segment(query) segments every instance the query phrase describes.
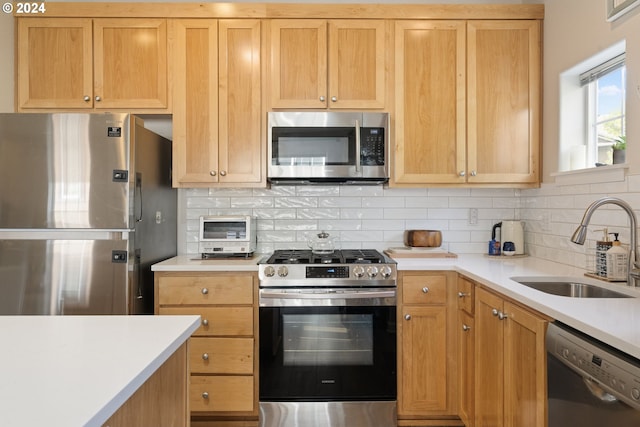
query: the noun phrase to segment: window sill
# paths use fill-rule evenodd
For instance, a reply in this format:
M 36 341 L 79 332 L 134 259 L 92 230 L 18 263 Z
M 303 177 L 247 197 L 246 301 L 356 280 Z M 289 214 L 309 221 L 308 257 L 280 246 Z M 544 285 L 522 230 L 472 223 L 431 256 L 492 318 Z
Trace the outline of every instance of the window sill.
M 629 167 L 627 163 L 619 164 L 597 167 L 552 173 L 551 176 L 555 178 L 555 183 L 560 186 L 564 185 L 593 184 L 609 182 L 617 182 L 624 181 Z

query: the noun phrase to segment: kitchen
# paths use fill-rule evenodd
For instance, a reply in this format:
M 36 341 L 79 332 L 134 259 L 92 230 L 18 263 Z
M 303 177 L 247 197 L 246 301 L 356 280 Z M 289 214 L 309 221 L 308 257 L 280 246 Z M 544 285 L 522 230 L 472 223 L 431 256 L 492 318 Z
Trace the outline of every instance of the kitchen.
M 180 225 L 178 253 L 197 254 L 197 224 L 199 215 L 255 213 L 262 219 L 259 223 L 259 252 L 269 252 L 275 248 L 305 247 L 309 232 L 325 230 L 353 247 L 382 249 L 402 245 L 402 234 L 405 229 L 441 229 L 446 249 L 457 254 L 481 254 L 485 252 L 491 226 L 501 219 L 520 219 L 526 222 L 526 240 L 529 255 L 584 269 L 589 255 L 588 246 L 582 247 L 570 243 L 569 238 L 589 203 L 603 195 L 617 195 L 635 205 L 640 184 L 636 177 L 638 165 L 630 161 L 628 176 L 610 183 L 590 183 L 574 182 L 569 185 L 560 185 L 552 174 L 557 168 L 558 102 L 558 74 L 598 50 L 623 38 L 627 38 L 627 60 L 629 72 L 627 111 L 632 117 L 637 115 L 639 100 L 634 89 L 638 84 L 637 63 L 637 13 L 632 13 L 611 24 L 602 19 L 606 13 L 604 3 L 593 0 L 591 8 L 579 1 L 548 2 L 545 6 L 544 39 L 555 41 L 544 45 L 544 82 L 542 187 L 538 189 L 478 189 L 426 188 L 406 189 L 375 187 L 306 187 L 276 187 L 269 189 L 188 189 L 179 191 Z M 604 226 L 620 229 L 622 241 L 628 242 L 626 217 L 613 212 L 604 224 L 593 223 L 592 229 Z M 12 93 L 13 67 L 7 64 L 1 74 L 8 87 L 3 98 L 3 111 L 13 111 Z M 13 52 L 11 22 L 6 27 L 8 32 L 6 52 Z M 628 133 L 638 135 L 637 123 L 629 120 Z M 629 159 L 635 158 L 632 153 L 637 151 L 631 145 Z M 470 224 L 477 210 L 477 224 Z M 567 22 L 571 22 L 571 30 L 567 31 Z

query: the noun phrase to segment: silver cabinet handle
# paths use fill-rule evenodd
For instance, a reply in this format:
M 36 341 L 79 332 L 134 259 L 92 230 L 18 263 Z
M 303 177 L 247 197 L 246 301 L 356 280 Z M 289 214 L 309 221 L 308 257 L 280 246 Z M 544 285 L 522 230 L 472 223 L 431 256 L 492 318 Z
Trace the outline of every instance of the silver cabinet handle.
M 100 102 L 101 101 L 101 97 L 99 96 L 95 96 L 95 100 L 96 102 Z
M 425 286 L 425 287 L 422 288 L 422 292 L 426 294 L 427 293 L 429 292 L 429 288 Z
M 471 293 L 458 292 L 458 296 L 459 298 L 463 298 L 471 295 L 469 294 Z
M 405 320 L 409 321 L 407 320 L 411 320 L 411 316 L 410 314 L 407 314 L 404 316 Z
M 227 174 L 227 172 L 223 170 L 224 171 L 220 171 L 220 175 L 222 176 L 226 176 Z
M 202 321 L 202 325 L 204 326 L 208 326 L 209 325 L 209 321 L 207 319 L 203 319 Z
M 202 288 L 201 292 L 203 295 L 207 295 L 209 292 L 207 288 Z
M 493 309 L 492 310 L 492 315 L 494 316 L 498 316 L 500 312 L 495 308 Z
M 462 329 L 465 333 L 466 332 L 471 330 L 471 327 L 465 324 L 463 324 Z
M 218 173 L 214 170 L 212 170 L 211 172 L 210 170 L 210 175 L 212 176 L 216 176 L 217 174 Z
M 504 320 L 508 318 L 508 315 L 500 311 L 498 314 L 499 321 L 500 320 Z
M 333 102 L 337 102 L 337 97 L 333 96 L 332 98 L 331 96 L 331 101 Z
M 478 173 L 474 170 L 471 171 L 471 176 L 474 176 L 474 178 L 477 174 Z
M 460 171 L 459 174 L 459 176 L 464 177 L 466 174 L 466 172 L 464 171 Z
M 355 153 L 356 159 L 355 169 L 356 173 L 361 172 L 361 146 L 360 129 L 360 125 L 358 120 L 355 120 L 355 143 L 356 147 Z
M 83 99 L 85 102 L 89 102 L 91 98 L 89 97 L 91 96 L 85 95 L 83 98 Z
M 325 101 L 325 97 L 324 96 L 320 96 L 319 99 L 322 103 L 323 102 Z
M 202 398 L 207 399 L 209 398 L 209 393 L 207 392 L 203 392 L 202 394 Z
M 204 353 L 202 356 L 202 359 L 206 361 L 207 359 L 208 361 L 209 357 L 208 353 Z

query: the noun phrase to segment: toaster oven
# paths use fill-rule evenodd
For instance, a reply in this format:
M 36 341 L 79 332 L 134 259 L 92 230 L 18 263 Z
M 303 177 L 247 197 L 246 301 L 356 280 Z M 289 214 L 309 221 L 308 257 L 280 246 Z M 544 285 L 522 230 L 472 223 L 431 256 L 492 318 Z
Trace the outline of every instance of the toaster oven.
M 199 252 L 204 256 L 217 255 L 251 255 L 256 249 L 256 218 L 252 216 L 200 216 L 199 239 Z

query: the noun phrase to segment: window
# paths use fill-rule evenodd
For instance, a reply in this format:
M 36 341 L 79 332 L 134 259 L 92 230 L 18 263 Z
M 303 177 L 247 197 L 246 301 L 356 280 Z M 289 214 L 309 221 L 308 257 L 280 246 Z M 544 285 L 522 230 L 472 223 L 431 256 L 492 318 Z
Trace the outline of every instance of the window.
M 604 164 L 613 164 L 612 146 L 620 139 L 625 140 L 626 130 L 625 124 L 626 82 L 626 71 L 625 60 L 626 42 L 622 40 L 560 74 L 559 137 L 558 172 L 571 171 L 595 167 Z
M 587 158 L 590 164 L 614 164 L 612 147 L 617 142 L 626 141 L 625 122 L 625 87 L 626 77 L 625 54 L 622 54 L 580 75 L 580 82 L 586 92 L 587 106 L 586 110 L 587 136 Z

